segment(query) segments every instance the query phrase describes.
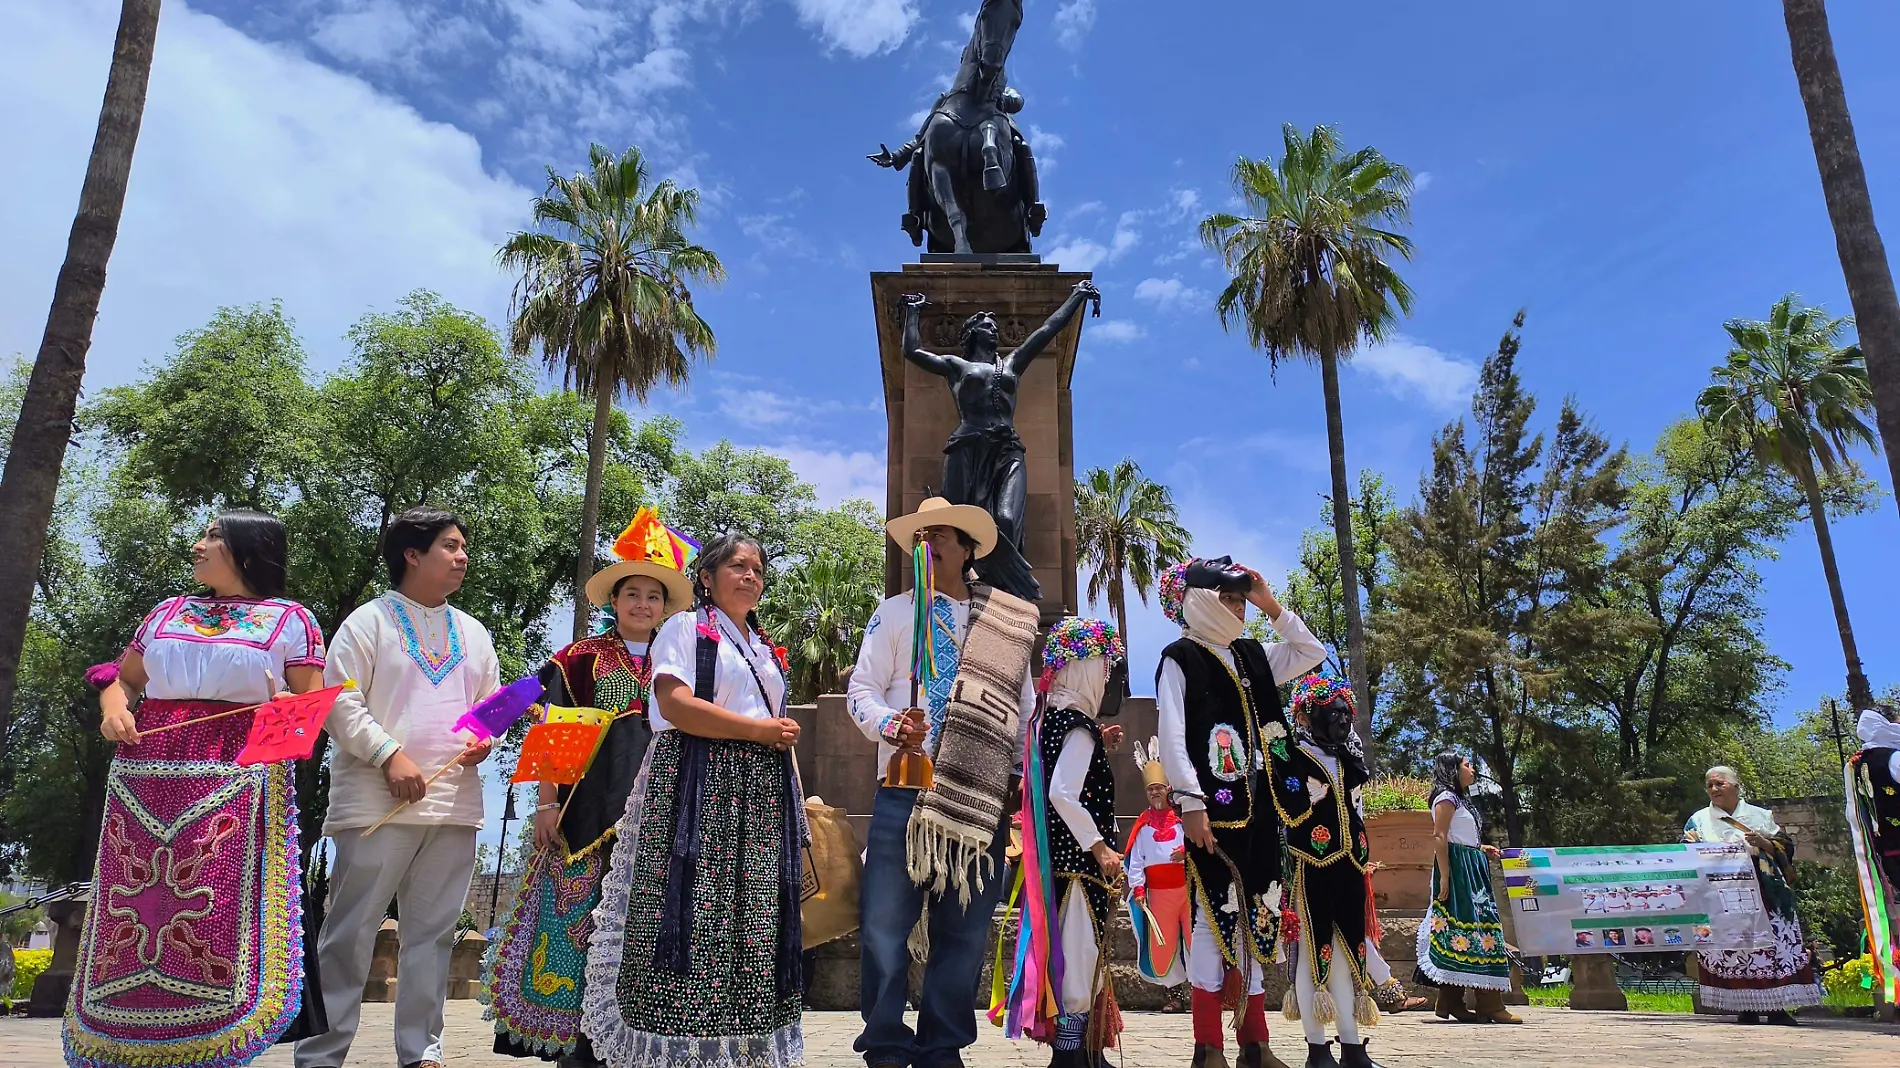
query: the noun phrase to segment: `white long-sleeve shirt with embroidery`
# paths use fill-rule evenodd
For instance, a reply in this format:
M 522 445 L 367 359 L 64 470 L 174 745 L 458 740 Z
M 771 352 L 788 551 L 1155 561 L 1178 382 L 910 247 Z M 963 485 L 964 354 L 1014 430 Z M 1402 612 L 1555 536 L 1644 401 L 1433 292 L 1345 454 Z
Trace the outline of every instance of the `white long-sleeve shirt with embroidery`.
M 896 749 L 895 743 L 903 709 L 909 704 L 911 646 L 914 608 L 909 591 L 884 600 L 868 622 L 859 655 L 847 689 L 848 707 L 855 724 L 866 737 L 879 744 L 877 776 L 881 780 Z M 1011 765 L 1020 773 L 1022 753 L 1036 702 L 1033 673 L 1026 667 Z M 960 648 L 967 634 L 971 602 L 936 595 L 951 606 L 955 631 L 954 638 Z M 927 750 L 935 751 L 935 738 L 926 741 Z M 919 705 L 926 701 L 920 688 Z
M 1081 801 L 1081 794 L 1095 749 L 1094 737 L 1084 728 L 1072 728 L 1064 739 L 1051 776 L 1048 792 L 1049 804 L 1063 820 L 1080 848 L 1086 852 L 1105 837 Z
M 354 611 L 337 630 L 325 669 L 326 685 L 355 680 L 355 688 L 342 691 L 324 726 L 335 743 L 326 833 L 372 825 L 395 805 L 380 769 L 400 749 L 427 776 L 452 763 L 472 739 L 451 729 L 461 715 L 499 688 L 499 666 L 489 633 L 475 618 L 448 605 L 427 608 L 392 591 Z M 433 783 L 422 801 L 403 807 L 393 823 L 480 826 L 484 821 L 481 774 L 477 767 L 455 767 Z M 385 601 L 401 606 L 413 623 L 447 634 L 452 627 L 461 659 L 448 656 L 426 673 Z
M 1130 892 L 1145 888 L 1147 868 L 1152 864 L 1180 862 L 1186 841 L 1184 830 L 1177 824 L 1170 842 L 1156 841 L 1154 827 L 1145 824 L 1138 828 L 1124 859 Z
M 1162 761 L 1182 813 L 1205 810 L 1198 774 L 1189 756 L 1185 734 L 1185 678 L 1179 666 L 1172 659 L 1163 659 L 1157 681 L 1158 736 L 1162 752 Z M 1281 640 L 1263 646 L 1276 685 L 1283 684 L 1323 663 L 1327 651 L 1297 614 L 1284 608 L 1279 616 L 1268 621 Z M 1235 663 L 1232 649 L 1207 647 L 1232 669 Z

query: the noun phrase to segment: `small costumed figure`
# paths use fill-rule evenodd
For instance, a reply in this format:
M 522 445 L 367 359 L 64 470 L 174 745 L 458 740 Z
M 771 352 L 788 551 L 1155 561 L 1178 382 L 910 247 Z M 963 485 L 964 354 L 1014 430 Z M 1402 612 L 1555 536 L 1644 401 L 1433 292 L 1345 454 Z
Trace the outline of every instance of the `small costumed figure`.
M 1186 979 L 1187 947 L 1191 939 L 1192 924 L 1186 873 L 1186 842 L 1180 818 L 1171 804 L 1166 769 L 1161 759 L 1159 739 L 1155 737 L 1146 748 L 1135 742 L 1135 759 L 1141 770 L 1148 806 L 1134 824 L 1125 847 L 1124 863 L 1129 889 L 1129 910 L 1137 948 L 1137 967 L 1145 979 L 1162 986 L 1177 986 Z
M 1240 1009 L 1239 1068 L 1284 1068 L 1270 1050 L 1264 996 L 1265 968 L 1274 960 L 1282 893 L 1282 834 L 1266 780 L 1265 746 L 1290 732 L 1278 689 L 1324 661 L 1326 650 L 1295 613 L 1282 607 L 1258 572 L 1220 558 L 1179 563 L 1162 574 L 1158 583 L 1163 608 L 1183 629 L 1182 637 L 1164 649 L 1156 676 L 1159 747 L 1187 839 L 1186 873 L 1194 916 L 1186 968 L 1192 989 L 1193 1068 L 1227 1068 L 1225 1009 Z M 1245 636 L 1247 606 L 1258 609 L 1281 640 L 1267 644 Z
M 1294 737 L 1273 739 L 1267 747 L 1273 802 L 1285 826 L 1287 859 L 1286 910 L 1281 926 L 1281 955 L 1293 960 L 1294 982 L 1283 1003 L 1286 1017 L 1301 1021 L 1309 1050 L 1305 1068 L 1378 1068 L 1366 1053 L 1358 1026 L 1375 1026 L 1381 1014 L 1372 994 L 1375 984 L 1372 972 L 1379 932 L 1368 870 L 1369 855 L 1362 806 L 1362 787 L 1371 777 L 1353 728 L 1354 700 L 1349 683 L 1332 673 L 1314 673 L 1303 677 L 1293 688 Z M 1336 1061 L 1325 1034 L 1327 1024 L 1336 1024 L 1342 1054 Z
M 1127 686 L 1124 646 L 1112 623 L 1069 617 L 1056 622 L 1045 642 L 1037 711 L 1026 746 L 1023 797 L 1024 908 L 1005 1024 L 1009 1037 L 1025 1035 L 1052 1046 L 1051 1068 L 1107 1068 L 1101 1050 L 1114 1047 L 1121 1028 L 1109 967 L 1110 924 L 1122 877 L 1122 856 L 1115 851 L 1114 778 L 1107 751 L 1119 741 L 1120 727 L 1102 725 L 1100 719 L 1116 716 Z

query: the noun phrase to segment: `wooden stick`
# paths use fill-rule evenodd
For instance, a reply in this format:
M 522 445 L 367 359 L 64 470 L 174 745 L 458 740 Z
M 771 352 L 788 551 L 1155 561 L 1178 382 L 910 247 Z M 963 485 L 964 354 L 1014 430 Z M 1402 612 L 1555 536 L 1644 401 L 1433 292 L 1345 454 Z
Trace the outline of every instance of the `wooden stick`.
M 382 818 L 362 833 L 364 838 L 386 824 L 397 815 L 415 802 L 411 801 L 404 801 L 393 808 Z M 427 789 L 450 770 L 460 765 L 460 758 L 458 757 L 429 777 L 424 783 L 425 797 Z
M 167 725 L 139 732 L 139 739 L 173 730 L 196 725 L 249 711 L 253 711 L 270 702 L 266 701 L 240 707 L 193 719 Z

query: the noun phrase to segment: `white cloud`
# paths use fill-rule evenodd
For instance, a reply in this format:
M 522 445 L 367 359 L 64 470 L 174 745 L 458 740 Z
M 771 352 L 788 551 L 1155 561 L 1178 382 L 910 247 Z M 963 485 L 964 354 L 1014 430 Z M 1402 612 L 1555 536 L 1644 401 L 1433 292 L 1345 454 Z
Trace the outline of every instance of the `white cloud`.
M 320 48 L 339 59 L 367 64 L 377 64 L 389 62 L 405 54 L 418 35 L 418 28 L 409 11 L 391 0 L 373 0 L 359 8 L 334 13 L 319 20 L 312 39 Z
M 1432 172 L 1426 171 L 1421 171 L 1415 175 L 1413 184 L 1415 192 L 1422 192 L 1432 184 L 1434 180 L 1434 176 Z
M 911 0 L 792 0 L 801 22 L 816 29 L 827 45 L 861 58 L 889 51 L 902 44 L 919 18 L 918 6 Z
M 1058 41 L 1062 47 L 1072 50 L 1078 49 L 1093 25 L 1096 17 L 1096 0 L 1068 0 L 1057 9 L 1054 18 Z
M 1179 221 L 1189 218 L 1197 213 L 1202 206 L 1200 194 L 1197 189 L 1178 189 L 1170 192 L 1168 207 L 1170 221 Z
M 1150 277 L 1138 283 L 1133 294 L 1135 299 L 1151 303 L 1162 309 L 1189 308 L 1205 304 L 1210 297 L 1206 292 L 1183 283 L 1178 277 L 1163 279 Z
M 1139 324 L 1128 320 L 1111 319 L 1091 324 L 1086 328 L 1086 335 L 1090 341 L 1106 343 L 1124 343 L 1138 340 L 1146 336 L 1146 329 Z
M 1474 365 L 1402 335 L 1359 351 L 1352 358 L 1352 366 L 1376 376 L 1389 393 L 1402 398 L 1416 397 L 1442 411 L 1456 410 L 1467 403 L 1476 385 L 1479 371 Z
M 797 446 L 767 446 L 768 451 L 785 458 L 799 475 L 815 487 L 821 507 L 834 507 L 850 499 L 868 499 L 882 511 L 885 501 L 887 465 L 885 456 L 865 451 L 818 450 Z
M 1066 141 L 1058 134 L 1051 131 L 1047 131 L 1032 123 L 1029 127 L 1029 141 L 1034 149 L 1054 152 L 1066 146 Z
M 1104 211 L 1106 207 L 1102 201 L 1097 200 L 1083 203 L 1070 210 L 1067 215 L 1071 220 L 1078 219 L 1084 216 Z
M 638 62 L 612 76 L 613 83 L 624 92 L 629 100 L 639 99 L 650 95 L 684 87 L 690 84 L 690 54 L 676 46 L 652 49 Z
M 508 282 L 493 264 L 497 243 L 525 222 L 531 192 L 486 168 L 477 140 L 453 126 L 431 122 L 355 78 L 245 36 L 219 20 L 181 4 L 167 5 L 123 219 L 89 361 L 92 387 L 126 380 L 144 360 L 164 355 L 176 335 L 205 323 L 217 306 L 282 298 L 320 365 L 336 362 L 344 330 L 367 310 L 386 309 L 411 288 L 426 286 L 496 322 L 505 313 Z M 10 238 L 0 250 L 0 352 L 34 350 L 87 159 L 120 7 L 109 0 L 72 0 L 62 4 L 0 5 L 0 98 L 10 102 L 8 144 L 14 159 L 35 162 L 0 170 L 0 230 Z
M 1109 249 L 1098 242 L 1086 239 L 1067 239 L 1057 244 L 1044 254 L 1045 261 L 1057 264 L 1070 271 L 1091 271 L 1109 259 Z

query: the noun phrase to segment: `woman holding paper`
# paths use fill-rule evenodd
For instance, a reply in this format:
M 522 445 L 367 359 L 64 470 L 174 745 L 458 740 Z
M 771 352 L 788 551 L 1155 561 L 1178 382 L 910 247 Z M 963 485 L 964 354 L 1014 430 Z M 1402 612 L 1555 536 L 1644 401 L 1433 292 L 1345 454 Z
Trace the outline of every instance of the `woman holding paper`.
M 1780 830 L 1770 811 L 1743 801 L 1738 775 L 1731 767 L 1717 766 L 1706 772 L 1705 787 L 1711 803 L 1688 819 L 1683 832 L 1684 842 L 1738 842 L 1745 845 L 1753 859 L 1762 906 L 1767 910 L 1773 941 L 1743 949 L 1700 951 L 1699 981 L 1701 1005 L 1721 1013 L 1736 1013 L 1740 1024 L 1767 1023 L 1794 1025 L 1793 1008 L 1822 1004 L 1824 992 L 1816 978 L 1814 966 L 1795 909 L 1794 895 L 1787 881 L 1792 872 L 1794 841 Z
M 790 753 L 801 728 L 783 714 L 787 686 L 782 655 L 758 630 L 754 610 L 764 589 L 764 557 L 759 543 L 743 536 L 723 535 L 707 544 L 695 564 L 698 611 L 669 618 L 653 643 L 654 740 L 617 832 L 619 840 L 594 918 L 583 996 L 583 1029 L 596 1055 L 613 1068 L 697 1068 L 703 1064 L 785 1068 L 805 1063 L 801 1022 L 800 852 L 805 836 L 800 795 Z
M 557 650 L 539 673 L 548 706 L 596 709 L 614 715 L 601 744 L 579 782 L 570 787 L 542 781 L 530 830 L 536 848 L 484 979 L 485 996 L 496 1027 L 496 1053 L 555 1060 L 570 1068 L 593 1068 L 600 1064 L 580 1027 L 589 926 L 582 921 L 600 901 L 602 882 L 613 855 L 619 822 L 653 736 L 648 720 L 653 663 L 649 645 L 662 622 L 693 605 L 693 588 L 684 571 L 698 545 L 661 524 L 655 511 L 644 507 L 613 545 L 618 561 L 596 572 L 586 586 L 591 603 L 613 610 L 613 627 Z
M 103 826 L 64 1037 L 67 1061 L 76 1068 L 113 1065 L 226 1066 L 247 1063 L 286 1035 L 294 1021 L 304 1033 L 323 1030 L 320 1004 L 306 984 L 297 816 L 292 761 L 243 767 L 236 762 L 250 732 L 255 707 L 280 689 L 306 693 L 321 687 L 326 650 L 317 625 L 305 607 L 284 598 L 287 552 L 283 524 L 268 514 L 238 509 L 220 514 L 191 549 L 194 580 L 209 591 L 166 599 L 145 618 L 119 662 L 88 671 L 88 681 L 99 687 L 103 735 L 120 746 L 108 774 Z M 315 1017 L 297 1021 L 307 991 Z

